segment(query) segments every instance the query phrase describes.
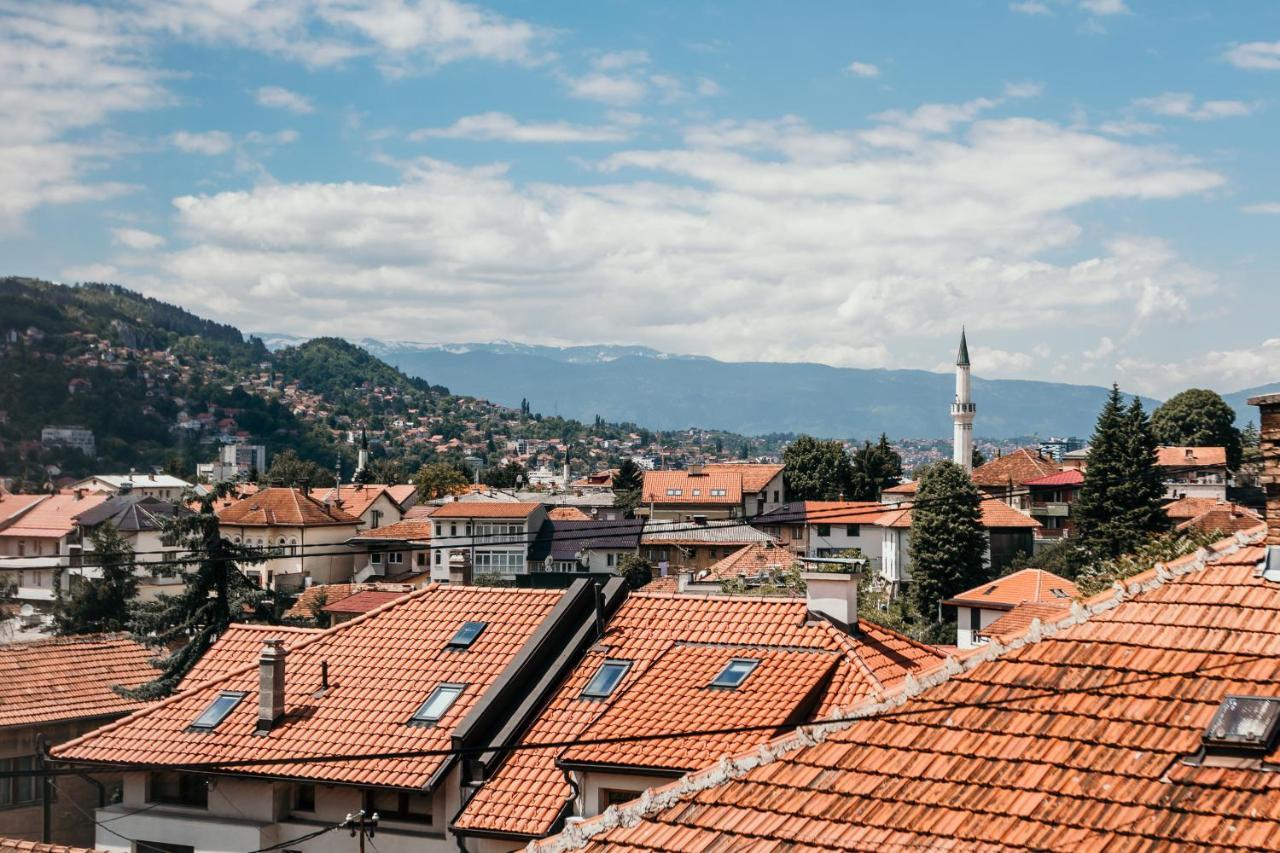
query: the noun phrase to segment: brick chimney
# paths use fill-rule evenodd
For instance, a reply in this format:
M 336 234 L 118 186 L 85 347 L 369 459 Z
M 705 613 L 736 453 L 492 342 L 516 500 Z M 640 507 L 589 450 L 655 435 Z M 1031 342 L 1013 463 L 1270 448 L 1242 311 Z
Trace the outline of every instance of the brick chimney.
M 1260 448 L 1263 469 L 1260 481 L 1265 493 L 1267 531 L 1266 544 L 1280 547 L 1280 394 L 1268 394 L 1249 398 L 1248 404 L 1258 406 L 1260 413 Z
M 259 713 L 256 729 L 258 734 L 264 734 L 272 729 L 284 717 L 285 689 L 285 666 L 286 652 L 281 638 L 269 638 L 264 641 L 259 660 L 260 667 L 259 688 Z

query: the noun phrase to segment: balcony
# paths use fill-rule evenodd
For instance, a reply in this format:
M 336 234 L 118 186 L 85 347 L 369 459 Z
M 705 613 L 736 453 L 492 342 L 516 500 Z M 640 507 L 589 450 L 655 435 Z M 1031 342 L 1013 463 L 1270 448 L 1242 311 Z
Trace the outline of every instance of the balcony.
M 1036 501 L 1032 501 L 1028 510 L 1029 514 L 1050 517 L 1068 517 L 1070 514 L 1070 504 L 1065 502 Z
M 1046 539 L 1057 540 L 1067 538 L 1069 534 L 1069 530 L 1065 528 L 1041 528 L 1034 531 L 1034 537 L 1037 539 Z

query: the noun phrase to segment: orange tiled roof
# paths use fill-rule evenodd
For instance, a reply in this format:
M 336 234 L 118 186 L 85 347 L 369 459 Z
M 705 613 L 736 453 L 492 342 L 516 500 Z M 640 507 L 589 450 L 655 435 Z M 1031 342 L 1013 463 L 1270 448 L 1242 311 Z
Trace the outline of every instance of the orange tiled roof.
M 285 641 L 286 648 L 291 648 L 302 639 L 318 633 L 323 629 L 249 623 L 232 623 L 227 629 L 203 655 L 182 680 L 180 689 L 185 689 L 217 679 L 257 659 L 265 638 L 280 637 Z
M 1042 623 L 1055 622 L 1063 618 L 1071 610 L 1071 600 L 1036 601 L 1023 602 L 1003 614 L 993 622 L 978 632 L 982 636 L 1004 640 L 1025 635 L 1035 619 L 1039 619 Z
M 553 507 L 548 513 L 548 519 L 554 521 L 587 521 L 592 520 L 592 517 L 577 507 L 567 506 Z
M 84 848 L 52 843 L 47 843 L 8 838 L 0 838 L 0 853 L 106 853 L 95 848 Z
M 828 729 L 823 738 L 793 734 L 683 779 L 547 842 L 561 849 L 780 850 L 838 845 L 844 849 L 1053 850 L 1275 849 L 1280 843 L 1280 777 L 1265 766 L 1197 761 L 1203 733 L 1227 695 L 1280 696 L 1280 586 L 1256 575 L 1261 546 L 1262 528 L 1228 540 L 1125 581 L 1126 589 L 1097 595 L 1055 625 L 1019 638 L 1007 647 L 994 642 L 935 676 L 932 684 L 905 684 L 897 705 L 868 703 Z
M 752 646 L 758 649 L 791 649 L 837 652 L 837 666 L 823 692 L 817 714 L 852 705 L 867 697 L 879 696 L 903 682 L 909 672 L 919 672 L 935 665 L 942 658 L 937 651 L 869 622 L 860 622 L 858 636 L 847 635 L 825 622 L 809 622 L 805 600 L 733 596 L 685 596 L 644 591 L 633 593 L 609 621 L 604 639 L 590 649 L 523 736 L 524 744 L 578 739 L 623 696 L 633 697 L 631 706 L 648 727 L 660 724 L 654 714 L 665 715 L 668 726 L 714 727 L 719 721 L 705 704 L 654 701 L 651 688 L 638 689 L 639 682 L 663 656 L 680 645 Z M 536 836 L 549 832 L 573 793 L 556 763 L 562 748 L 514 751 L 469 802 L 455 825 L 462 829 Z M 585 700 L 579 695 L 605 658 L 629 660 L 633 665 L 608 700 Z M 617 726 L 629 726 L 632 713 L 611 715 Z M 682 678 L 674 668 L 661 669 L 665 690 L 667 678 Z M 790 695 L 768 701 L 794 701 Z
M 1196 497 L 1183 497 L 1163 505 L 1164 511 L 1172 521 L 1178 522 L 1193 518 L 1211 509 L 1219 503 L 1218 498 Z
M 49 496 L 42 494 L 16 494 L 5 492 L 0 492 L 0 529 L 2 529 L 12 520 Z
M 327 604 L 321 609 L 328 613 L 359 614 L 366 613 L 389 602 L 397 600 L 410 592 L 412 588 L 407 588 L 402 591 L 392 591 L 377 589 L 362 590 L 331 604 Z
M 873 501 L 823 501 L 810 500 L 785 503 L 753 521 L 760 524 L 777 523 L 840 524 L 873 524 L 877 522 L 887 507 L 881 503 Z
M 771 543 L 753 543 L 742 548 L 711 565 L 697 576 L 699 580 L 724 580 L 743 576 L 752 577 L 767 573 L 777 568 L 787 568 L 795 562 L 796 558 L 789 550 Z
M 75 516 L 99 505 L 108 498 L 109 494 L 93 493 L 78 497 L 74 494 L 60 494 L 50 495 L 33 505 L 0 531 L 0 537 L 62 538 L 75 530 Z M 11 496 L 20 498 L 25 496 Z
M 1025 602 L 1039 602 L 1060 600 L 1068 602 L 1078 595 L 1078 590 L 1072 582 L 1042 569 L 1028 568 L 1000 577 L 957 595 L 942 603 L 950 605 L 1007 610 Z
M 368 587 L 364 584 L 340 583 L 315 585 L 306 588 L 299 594 L 294 603 L 284 614 L 285 618 L 302 619 L 314 619 L 313 606 L 323 596 L 326 606 Z
M 1012 485 L 1021 486 L 1028 481 L 1057 473 L 1061 467 L 1050 458 L 1040 455 L 1037 449 L 1020 448 L 1011 453 L 992 460 L 973 470 L 972 475 L 973 482 L 979 486 L 998 487 Z
M 738 504 L 742 502 L 743 480 L 740 474 L 714 473 L 693 476 L 687 471 L 647 471 L 644 476 L 642 502 L 661 504 L 681 503 L 698 504 Z M 710 495 L 711 490 L 724 490 L 724 495 Z M 679 495 L 667 494 L 673 490 L 679 490 Z
M 882 490 L 881 494 L 908 495 L 914 495 L 918 489 L 918 481 L 908 481 Z
M 465 717 L 560 600 L 562 592 L 430 585 L 334 628 L 297 642 L 286 657 L 286 716 L 266 735 L 255 734 L 258 705 L 258 667 L 256 661 L 213 681 L 185 691 L 54 749 L 60 759 L 160 766 L 242 759 L 279 759 L 279 763 L 237 767 L 236 773 L 415 789 L 424 788 L 447 759 L 441 755 L 322 763 L 290 763 L 290 759 L 308 755 L 442 749 L 450 746 L 453 727 Z M 405 723 L 440 683 L 465 683 L 467 687 L 436 726 L 419 728 Z M 221 691 L 241 691 L 247 695 L 214 731 L 189 733 L 188 726 Z M 449 650 L 446 643 L 467 620 L 485 621 L 488 626 L 465 653 Z M 315 697 L 325 660 L 332 686 L 324 696 Z
M 421 519 L 407 519 L 388 525 L 362 531 L 353 539 L 383 539 L 413 541 L 427 541 L 431 539 L 433 526 L 430 521 Z
M 1262 517 L 1249 508 L 1229 502 L 1222 502 L 1200 514 L 1177 525 L 1177 531 L 1196 529 L 1205 533 L 1229 534 L 1255 527 L 1263 521 Z
M 419 519 L 430 517 L 438 507 L 430 504 L 420 504 L 412 507 L 405 511 L 402 520 Z
M 703 470 L 710 474 L 719 473 L 740 474 L 742 479 L 741 488 L 744 493 L 756 493 L 765 488 L 771 480 L 784 470 L 785 465 L 776 463 L 711 463 L 703 466 Z
M 1157 449 L 1157 465 L 1161 467 L 1179 468 L 1184 467 L 1217 467 L 1226 465 L 1226 451 L 1224 447 L 1185 447 L 1161 446 Z
M 1023 528 L 1040 528 L 1041 524 L 1029 515 L 1011 507 L 1003 501 L 993 498 L 984 498 L 980 505 L 982 525 L 988 529 Z M 895 507 L 888 507 L 877 523 L 885 527 L 904 528 L 911 526 L 911 503 L 906 503 Z
M 142 703 L 123 697 L 112 690 L 113 686 L 135 687 L 155 678 L 160 672 L 149 663 L 155 656 L 154 652 L 125 636 L 93 635 L 24 642 L 0 644 L 0 728 L 70 720 L 123 715 L 140 707 Z
M 416 495 L 417 491 L 417 487 L 411 484 L 397 484 L 386 486 L 387 490 L 394 502 L 403 507 L 405 503 Z
M 315 487 L 308 490 L 308 496 L 323 504 L 327 501 L 335 504 L 334 508 L 359 519 L 381 496 L 386 495 L 390 501 L 398 507 L 399 503 L 390 494 L 390 487 L 379 484 L 349 484 L 336 487 Z
M 430 517 L 443 519 L 458 518 L 525 518 L 542 506 L 533 502 L 512 502 L 454 501 L 439 506 Z
M 235 501 L 216 511 L 222 525 L 297 527 L 353 525 L 360 523 L 358 518 L 337 508 L 328 506 L 294 488 L 271 487 Z

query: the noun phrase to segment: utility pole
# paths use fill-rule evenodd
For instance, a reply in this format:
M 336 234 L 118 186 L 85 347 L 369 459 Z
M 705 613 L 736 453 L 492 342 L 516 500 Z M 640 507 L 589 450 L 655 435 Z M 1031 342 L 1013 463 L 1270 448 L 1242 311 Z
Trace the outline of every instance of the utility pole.
M 373 812 L 371 816 L 366 816 L 366 810 L 361 810 L 353 814 L 347 814 L 341 826 L 348 829 L 352 837 L 359 835 L 359 853 L 365 853 L 365 841 L 366 837 L 372 838 L 376 833 L 379 816 L 378 812 Z

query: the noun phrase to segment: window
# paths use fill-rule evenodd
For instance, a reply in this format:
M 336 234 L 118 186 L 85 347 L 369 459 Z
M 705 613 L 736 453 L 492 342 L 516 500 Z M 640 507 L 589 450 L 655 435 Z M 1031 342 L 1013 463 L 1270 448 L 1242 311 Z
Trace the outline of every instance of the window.
M 435 536 L 439 538 L 442 534 L 442 524 L 438 522 L 435 525 Z
M 709 495 L 715 497 L 723 497 L 728 495 L 726 489 L 720 488 L 714 488 L 709 490 Z
M 466 685 L 458 684 L 440 684 L 414 713 L 409 722 L 419 724 L 434 725 L 440 721 L 464 690 Z
M 448 648 L 461 649 L 469 648 L 485 629 L 487 623 L 480 621 L 465 621 L 455 633 L 448 643 Z
M 817 524 L 817 535 L 821 537 L 829 537 L 831 534 L 831 528 L 830 524 Z
M 424 566 L 425 564 L 426 555 L 424 551 L 419 551 L 416 555 L 416 565 L 420 567 Z
M 451 523 L 450 528 L 450 536 L 457 536 L 457 526 L 456 521 L 455 523 Z
M 195 853 L 194 846 L 160 842 L 139 840 L 136 845 L 137 849 L 140 853 Z
M 670 488 L 666 489 L 666 496 L 683 496 L 683 489 L 679 488 Z
M 479 551 L 475 554 L 474 567 L 476 574 L 524 574 L 527 568 L 525 555 L 523 551 Z
M 606 563 L 608 567 L 614 567 L 616 555 L 612 553 L 608 553 L 606 557 Z
M 1223 700 L 1202 737 L 1206 748 L 1220 751 L 1247 752 L 1263 755 L 1269 751 L 1280 728 L 1280 698 L 1269 697 L 1228 695 Z
M 293 790 L 293 811 L 300 812 L 314 813 L 316 809 L 316 788 L 314 784 L 296 784 Z
M 403 552 L 392 552 L 387 555 L 387 560 L 388 564 L 403 564 L 404 560 L 404 556 Z
M 371 511 L 371 523 L 370 525 L 371 529 L 375 529 L 380 526 L 381 518 L 383 514 L 382 511 L 376 510 Z
M 442 561 L 442 553 L 438 548 L 434 552 L 434 561 L 437 566 L 441 565 Z
M 759 659 L 735 658 L 728 663 L 713 680 L 710 686 L 715 688 L 728 689 L 735 689 L 739 687 L 759 664 Z
M 860 524 L 846 524 L 846 537 L 856 538 L 860 536 Z
M 611 806 L 617 805 L 621 805 L 635 799 L 643 792 L 617 789 L 609 789 L 605 788 L 600 790 L 599 795 L 599 811 L 602 812 Z
M 430 824 L 433 820 L 430 795 L 406 791 L 384 790 L 365 791 L 364 800 L 364 807 L 367 813 L 376 812 L 381 819 Z
M 802 527 L 798 526 L 791 526 L 791 539 L 796 540 L 801 539 L 803 535 L 803 531 Z
M 691 490 L 691 496 L 701 496 L 701 489 L 695 488 Z
M 38 787 L 36 776 L 6 778 L 0 775 L 0 808 L 36 802 L 39 798 L 37 793 Z M 32 771 L 37 769 L 35 755 L 16 758 L 0 759 L 0 774 L 23 771 Z
M 582 698 L 604 699 L 610 696 L 632 665 L 631 661 L 615 660 L 606 660 L 597 670 L 581 693 Z
M 201 808 L 207 808 L 208 800 L 208 780 L 203 776 L 187 773 L 157 772 L 150 775 L 149 798 L 152 802 L 172 804 Z
M 969 608 L 969 625 L 970 631 L 976 633 L 981 629 L 980 616 L 981 611 L 977 608 Z
M 211 731 L 219 725 L 243 699 L 246 694 L 242 692 L 222 692 L 204 710 L 191 725 L 189 729 L 196 730 Z
M 780 495 L 778 490 L 773 490 L 773 503 L 780 503 Z
M 382 563 L 382 554 L 379 552 L 373 552 L 370 556 L 370 560 L 372 564 L 378 565 Z

